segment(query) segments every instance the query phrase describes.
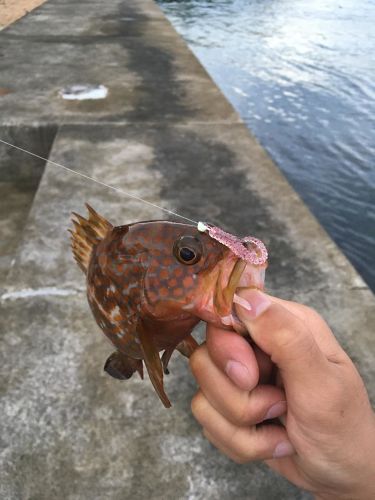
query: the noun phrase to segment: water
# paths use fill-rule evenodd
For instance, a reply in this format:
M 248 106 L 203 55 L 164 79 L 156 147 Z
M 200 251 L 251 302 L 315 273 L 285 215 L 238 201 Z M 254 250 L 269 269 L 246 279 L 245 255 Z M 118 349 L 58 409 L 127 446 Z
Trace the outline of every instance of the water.
M 290 182 L 371 287 L 375 291 L 375 154 L 375 0 L 234 0 L 195 0 L 175 1 L 159 0 L 161 7 L 252 131 L 282 170 Z

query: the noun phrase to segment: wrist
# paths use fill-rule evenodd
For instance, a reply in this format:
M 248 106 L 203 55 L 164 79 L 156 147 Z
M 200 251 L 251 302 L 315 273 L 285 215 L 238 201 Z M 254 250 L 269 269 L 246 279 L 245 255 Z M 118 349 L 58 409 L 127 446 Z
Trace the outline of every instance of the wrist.
M 318 495 L 314 495 L 314 500 L 374 500 L 375 491 L 372 487 L 372 491 L 354 491 L 351 493 L 341 494 L 337 493 L 333 493 Z
M 314 497 L 317 500 L 375 500 L 375 452 L 375 412 L 372 415 L 370 426 L 366 426 L 368 431 L 367 433 L 366 446 L 361 449 L 362 465 L 350 474 L 348 473 L 347 477 L 352 476 L 353 482 L 349 488 L 349 485 L 343 490 L 338 489 L 334 491 L 327 491 L 315 494 Z

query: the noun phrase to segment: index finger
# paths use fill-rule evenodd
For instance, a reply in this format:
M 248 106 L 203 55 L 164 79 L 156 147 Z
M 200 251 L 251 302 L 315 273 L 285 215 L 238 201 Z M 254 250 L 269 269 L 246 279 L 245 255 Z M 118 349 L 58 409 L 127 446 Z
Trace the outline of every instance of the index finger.
M 253 350 L 249 344 L 245 339 L 235 332 L 225 330 L 209 324 L 207 326 L 206 344 L 211 358 L 218 368 L 225 372 L 229 377 L 240 389 L 250 391 L 258 384 L 259 378 L 259 370 L 257 361 Z

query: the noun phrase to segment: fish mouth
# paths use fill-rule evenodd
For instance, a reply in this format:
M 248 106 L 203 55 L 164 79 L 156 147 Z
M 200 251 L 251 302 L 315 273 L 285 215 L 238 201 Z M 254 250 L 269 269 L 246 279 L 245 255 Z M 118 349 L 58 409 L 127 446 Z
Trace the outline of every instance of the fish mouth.
M 237 293 L 241 288 L 251 288 L 264 290 L 265 272 L 267 264 L 259 265 L 255 265 L 248 263 L 242 259 L 234 258 L 230 255 L 229 259 L 233 261 L 232 265 L 223 267 L 217 283 L 214 299 L 215 308 L 221 322 L 224 327 L 229 327 L 242 334 L 246 331 L 243 325 L 235 312 L 234 303 L 240 304 L 245 302 Z M 228 275 L 228 267 L 230 271 Z

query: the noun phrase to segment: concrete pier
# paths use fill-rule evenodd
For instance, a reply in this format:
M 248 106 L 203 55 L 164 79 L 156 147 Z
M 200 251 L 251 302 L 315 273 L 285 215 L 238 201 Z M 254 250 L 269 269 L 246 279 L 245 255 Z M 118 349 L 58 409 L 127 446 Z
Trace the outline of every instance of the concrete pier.
M 329 322 L 345 349 L 356 363 L 375 402 L 375 343 L 372 333 L 375 317 L 374 299 L 367 287 L 299 198 L 152 0 L 100 2 L 96 0 L 51 0 L 0 34 L 0 87 L 7 90 L 0 95 L 0 137 L 63 164 L 191 218 L 217 222 L 234 233 L 256 235 L 264 240 L 271 253 L 266 285 L 272 293 L 314 306 Z M 239 466 L 219 454 L 204 438 L 189 409 L 196 387 L 184 358 L 174 354 L 165 386 L 173 404 L 172 410 L 163 409 L 148 380 L 115 381 L 103 372 L 103 364 L 112 350 L 92 318 L 84 294 L 84 277 L 72 259 L 67 231 L 72 210 L 84 213 L 85 200 L 115 224 L 165 217 L 163 213 L 47 164 L 27 215 L 6 227 L 12 234 L 12 254 L 2 261 L 9 270 L 1 288 L 0 497 L 6 499 L 187 499 L 191 500 L 268 499 L 297 499 L 310 498 L 259 464 Z M 0 144 L 1 167 L 14 179 L 20 171 L 39 180 L 44 164 Z M 99 99 L 76 99 L 87 96 L 103 96 Z

